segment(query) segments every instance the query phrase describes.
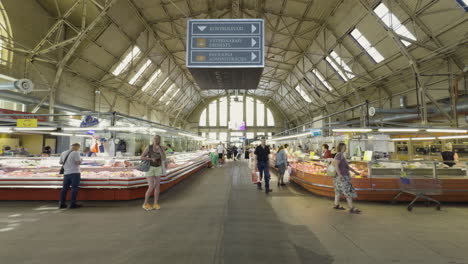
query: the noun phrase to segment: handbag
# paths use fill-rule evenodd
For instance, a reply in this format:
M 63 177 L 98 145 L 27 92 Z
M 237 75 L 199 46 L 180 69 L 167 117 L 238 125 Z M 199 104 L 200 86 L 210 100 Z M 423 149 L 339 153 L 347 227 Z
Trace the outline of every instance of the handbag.
M 146 160 L 142 160 L 138 166 L 137 165 L 136 169 L 143 172 L 148 172 L 150 169 L 150 161 Z
M 330 164 L 327 168 L 327 175 L 330 176 L 336 177 L 337 176 L 336 167 L 332 164 Z
M 68 158 L 72 151 L 70 151 L 65 158 L 60 170 L 59 174 L 62 175 L 64 174 L 64 166 Z

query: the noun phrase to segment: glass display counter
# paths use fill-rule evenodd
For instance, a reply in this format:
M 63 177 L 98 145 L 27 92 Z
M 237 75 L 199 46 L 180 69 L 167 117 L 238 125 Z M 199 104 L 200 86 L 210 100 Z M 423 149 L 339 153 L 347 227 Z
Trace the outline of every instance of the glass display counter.
M 445 201 L 468 202 L 468 185 L 467 162 L 458 162 L 454 167 L 449 167 L 441 162 L 437 161 L 373 161 L 369 162 L 361 161 L 349 161 L 350 166 L 360 174 L 358 175 L 351 174 L 352 183 L 358 194 L 358 200 L 384 201 L 391 201 L 400 189 L 400 176 L 405 175 L 417 178 L 435 178 L 441 181 L 442 194 L 436 198 L 441 201 Z M 327 168 L 333 160 L 331 159 L 327 160 L 300 158 L 292 156 L 288 156 L 288 160 L 292 170 L 291 180 L 308 190 L 316 194 L 329 197 L 334 197 L 334 176 L 327 176 Z M 402 196 L 401 200 L 410 200 L 409 196 Z M 272 154 L 272 164 L 274 164 L 275 154 Z
M 88 195 L 85 199 L 90 200 L 125 200 L 143 197 L 147 184 L 144 173 L 135 169 L 140 162 L 139 157 L 112 158 L 98 157 L 83 157 L 83 164 L 81 168 L 81 178 L 80 189 L 95 189 L 102 193 L 96 192 Z M 60 166 L 58 157 L 40 158 L 0 158 L 0 200 L 53 200 L 57 198 L 46 192 L 41 192 L 32 199 L 25 199 L 21 194 L 20 189 L 27 190 L 58 190 L 62 187 L 63 175 L 59 175 Z M 192 174 L 206 167 L 211 163 L 207 152 L 194 152 L 192 153 L 178 153 L 168 156 L 169 164 L 167 174 L 161 177 L 161 190 L 165 190 Z M 104 190 L 124 190 L 119 193 L 108 191 L 106 195 Z

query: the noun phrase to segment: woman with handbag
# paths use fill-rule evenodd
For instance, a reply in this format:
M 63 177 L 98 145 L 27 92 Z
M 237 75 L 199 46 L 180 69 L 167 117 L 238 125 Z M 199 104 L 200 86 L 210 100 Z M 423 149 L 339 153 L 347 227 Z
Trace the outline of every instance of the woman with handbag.
M 155 135 L 153 140 L 153 144 L 147 147 L 144 151 L 141 157 L 142 161 L 149 161 L 149 168 L 144 175 L 147 177 L 148 187 L 147 191 L 145 195 L 145 200 L 143 205 L 143 209 L 148 211 L 151 210 L 159 210 L 160 208 L 158 201 L 160 190 L 160 180 L 161 176 L 165 175 L 167 167 L 165 151 L 163 147 L 160 145 L 161 141 L 161 137 L 159 135 Z M 154 192 L 154 203 L 152 207 L 150 204 L 149 199 Z
M 350 213 L 358 214 L 362 212 L 353 205 L 353 198 L 357 198 L 357 194 L 351 182 L 350 171 L 354 172 L 357 176 L 360 174 L 350 167 L 344 155 L 347 147 L 345 143 L 340 143 L 337 148 L 337 153 L 333 162 L 336 172 L 336 176 L 334 177 L 335 197 L 334 205 L 333 209 L 342 210 L 346 209 L 339 205 L 339 202 L 342 195 L 346 197 L 347 202 L 350 209 Z
M 278 175 L 278 181 L 277 185 L 279 186 L 281 185 L 282 186 L 286 185 L 284 182 L 284 177 L 286 170 L 288 164 L 287 159 L 286 153 L 283 146 L 281 146 L 280 145 L 279 150 L 276 155 L 276 160 L 275 165 L 278 169 L 279 174 Z

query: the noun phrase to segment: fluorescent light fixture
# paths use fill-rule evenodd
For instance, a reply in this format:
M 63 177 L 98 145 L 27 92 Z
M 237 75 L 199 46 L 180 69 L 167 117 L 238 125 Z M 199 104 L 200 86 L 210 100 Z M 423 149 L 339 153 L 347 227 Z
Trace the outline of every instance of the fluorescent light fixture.
M 150 128 L 150 130 L 149 128 L 150 132 L 166 132 L 168 131 L 163 129 L 157 128 Z
M 346 128 L 342 129 L 332 129 L 333 132 L 372 132 L 372 129 L 362 128 Z
M 50 132 L 50 135 L 61 136 L 68 136 L 70 137 L 75 136 L 73 134 L 65 133 L 52 132 L 51 134 Z
M 456 129 L 426 129 L 427 132 L 436 133 L 468 133 L 468 130 Z
M 307 132 L 305 133 L 297 134 L 293 135 L 280 137 L 276 138 L 274 138 L 270 141 L 278 141 L 288 139 L 303 137 L 310 135 L 311 135 L 311 132 Z
M 468 138 L 468 135 L 460 135 L 458 136 L 445 136 L 437 137 L 440 139 L 464 139 Z
M 103 130 L 106 128 L 87 127 L 65 127 L 61 129 L 64 131 L 81 131 L 98 130 Z
M 142 88 L 142 91 L 146 91 L 149 87 L 156 79 L 161 73 L 161 70 L 159 69 L 157 69 L 151 76 L 147 82 L 146 82 Z
M 58 128 L 48 127 L 35 127 L 31 128 L 14 128 L 15 131 L 54 131 Z
M 392 141 L 408 141 L 411 139 L 409 138 L 393 138 Z
M 411 140 L 415 141 L 430 140 L 434 140 L 437 138 L 435 137 L 419 137 L 415 138 L 411 138 Z
M 109 131 L 116 131 L 131 132 L 135 131 L 136 132 L 140 131 L 159 132 L 168 132 L 165 130 L 157 128 L 145 127 L 109 127 L 105 129 Z
M 420 129 L 406 128 L 384 128 L 377 130 L 380 132 L 416 132 L 420 131 Z
M 79 134 L 75 134 L 72 136 L 79 137 L 91 138 L 94 136 L 90 135 Z
M 0 133 L 9 133 L 13 131 L 13 128 L 9 127 L 0 127 Z
M 151 64 L 151 60 L 149 59 L 147 59 L 145 63 L 141 66 L 137 72 L 131 79 L 128 83 L 132 85 L 136 83 L 136 82 L 141 76 L 148 68 Z

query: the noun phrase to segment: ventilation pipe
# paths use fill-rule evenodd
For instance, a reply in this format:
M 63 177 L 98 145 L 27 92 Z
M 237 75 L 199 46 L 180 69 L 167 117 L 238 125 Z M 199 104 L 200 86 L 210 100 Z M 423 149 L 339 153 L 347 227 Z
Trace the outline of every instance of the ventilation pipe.
M 5 100 L 26 104 L 38 104 L 41 100 L 33 97 L 25 96 L 19 93 L 10 91 L 2 91 L 0 94 L 0 98 Z M 74 112 L 83 112 L 90 111 L 89 109 L 79 108 L 79 107 L 63 104 L 59 104 L 55 103 L 55 109 L 63 111 Z M 44 107 L 50 105 L 46 102 L 43 103 Z

